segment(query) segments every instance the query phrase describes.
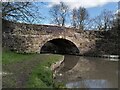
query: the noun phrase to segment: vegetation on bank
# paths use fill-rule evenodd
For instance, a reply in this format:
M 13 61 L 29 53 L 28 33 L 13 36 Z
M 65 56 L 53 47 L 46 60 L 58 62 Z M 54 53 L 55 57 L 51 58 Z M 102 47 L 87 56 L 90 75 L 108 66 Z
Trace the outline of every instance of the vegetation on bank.
M 2 64 L 9 64 L 23 61 L 24 59 L 24 61 L 29 60 L 30 60 L 31 57 L 31 60 L 34 56 L 38 56 L 35 54 L 23 54 L 17 53 L 13 51 L 7 50 L 2 50 Z
M 13 88 L 17 87 L 22 88 L 22 86 L 23 83 L 24 85 L 23 87 L 32 88 L 46 88 L 63 87 L 62 83 L 61 85 L 60 83 L 59 85 L 54 83 L 53 80 L 52 76 L 52 72 L 50 68 L 51 65 L 56 62 L 62 59 L 62 56 L 60 55 L 54 55 L 50 54 L 52 55 L 44 54 L 21 54 L 13 52 L 14 51 L 3 50 L 2 56 L 3 68 L 3 72 L 7 72 L 6 71 L 13 73 L 10 75 L 3 76 L 3 88 L 7 87 L 7 88 L 11 87 Z M 22 83 L 21 85 L 18 84 L 20 84 L 18 80 L 21 80 L 21 84 Z M 23 74 L 20 73 L 23 72 Z M 22 82 L 22 81 L 23 80 L 24 81 Z M 23 79 L 24 79 L 26 80 L 24 80 Z M 11 83 L 12 82 L 14 83 Z
M 58 61 L 59 59 L 60 61 L 61 56 L 59 55 L 50 55 L 52 56 L 48 56 L 47 59 L 42 62 L 36 67 L 33 69 L 33 72 L 30 77 L 28 83 L 27 87 L 34 88 L 52 88 L 57 86 L 57 85 L 55 86 L 53 79 L 51 68 L 50 68 L 52 64 Z M 61 87 L 62 86 L 58 85 L 59 86 Z

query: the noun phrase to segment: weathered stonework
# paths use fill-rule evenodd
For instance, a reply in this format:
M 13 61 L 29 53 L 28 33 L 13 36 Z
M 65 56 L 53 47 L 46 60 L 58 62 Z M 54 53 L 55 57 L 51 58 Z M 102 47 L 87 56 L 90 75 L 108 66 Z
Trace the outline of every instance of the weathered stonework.
M 35 25 L 20 23 L 15 23 L 7 21 L 3 21 L 3 46 L 16 51 L 22 53 L 40 53 L 40 51 L 43 45 L 47 42 L 54 39 L 64 39 L 72 42 L 79 50 L 79 54 L 85 54 L 89 52 L 92 53 L 95 51 L 96 51 L 96 41 L 101 39 L 104 33 L 103 31 L 91 31 L 87 30 L 85 31 L 81 30 L 78 34 L 77 30 L 76 30 L 72 28 L 68 28 L 55 26 L 45 25 Z

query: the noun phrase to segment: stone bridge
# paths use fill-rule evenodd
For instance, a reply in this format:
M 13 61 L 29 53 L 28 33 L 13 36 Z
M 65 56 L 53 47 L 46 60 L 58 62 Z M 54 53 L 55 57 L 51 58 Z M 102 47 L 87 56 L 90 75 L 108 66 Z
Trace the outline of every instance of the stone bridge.
M 51 53 L 68 54 L 85 54 L 89 52 L 90 51 L 94 51 L 96 47 L 96 40 L 100 40 L 104 32 L 103 31 L 87 30 L 79 30 L 72 28 L 61 27 L 57 26 L 45 25 L 39 25 L 20 23 L 16 23 L 8 21 L 3 21 L 3 39 L 3 46 L 8 48 L 12 50 L 14 50 L 20 53 Z

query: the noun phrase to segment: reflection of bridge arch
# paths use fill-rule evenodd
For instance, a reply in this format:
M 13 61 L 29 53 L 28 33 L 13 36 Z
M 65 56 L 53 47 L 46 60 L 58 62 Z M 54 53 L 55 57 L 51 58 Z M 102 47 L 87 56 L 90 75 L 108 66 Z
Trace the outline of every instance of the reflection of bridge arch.
M 79 54 L 80 52 L 78 47 L 76 43 L 68 39 L 60 38 L 51 38 L 53 39 L 50 38 L 44 41 L 43 42 L 41 46 L 40 47 L 40 53 L 50 53 L 65 54 Z

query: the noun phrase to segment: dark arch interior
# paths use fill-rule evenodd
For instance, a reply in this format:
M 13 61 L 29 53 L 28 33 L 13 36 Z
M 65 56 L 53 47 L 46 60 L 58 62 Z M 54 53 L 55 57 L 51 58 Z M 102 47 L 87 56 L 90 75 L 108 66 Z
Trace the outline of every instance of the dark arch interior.
M 68 40 L 64 39 L 55 39 L 51 40 L 44 44 L 41 49 L 40 53 L 48 53 L 61 54 L 72 54 L 76 55 L 79 54 L 79 51 L 75 44 Z

